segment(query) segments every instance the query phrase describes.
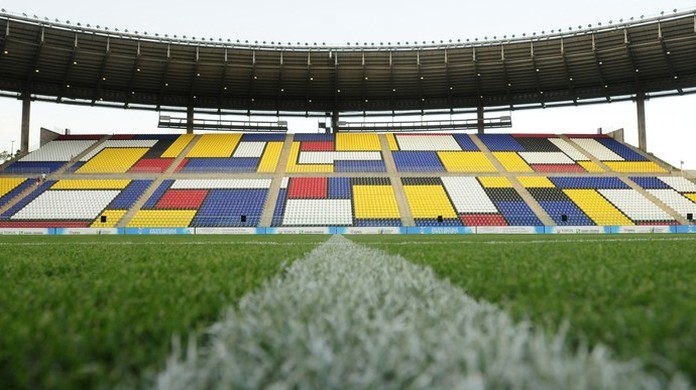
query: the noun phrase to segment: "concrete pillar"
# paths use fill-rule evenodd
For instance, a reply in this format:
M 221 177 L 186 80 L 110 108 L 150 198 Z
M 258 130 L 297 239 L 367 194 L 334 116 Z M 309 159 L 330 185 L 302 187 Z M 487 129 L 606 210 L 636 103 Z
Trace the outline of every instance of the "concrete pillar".
M 638 137 L 639 149 L 647 153 L 646 129 L 645 108 L 645 97 L 644 93 L 638 93 L 636 97 L 637 113 L 637 121 Z
M 31 98 L 29 94 L 24 94 L 22 97 L 22 118 L 21 127 L 20 150 L 20 155 L 27 155 L 29 146 L 30 124 Z
M 484 134 L 484 109 L 483 104 L 479 104 L 477 108 L 477 124 L 478 134 Z
M 188 106 L 187 111 L 187 124 L 186 133 L 189 134 L 193 134 L 194 120 L 194 113 L 193 106 Z
M 331 117 L 331 123 L 332 131 L 335 133 L 339 132 L 338 131 L 339 116 L 339 112 L 337 111 L 333 111 Z

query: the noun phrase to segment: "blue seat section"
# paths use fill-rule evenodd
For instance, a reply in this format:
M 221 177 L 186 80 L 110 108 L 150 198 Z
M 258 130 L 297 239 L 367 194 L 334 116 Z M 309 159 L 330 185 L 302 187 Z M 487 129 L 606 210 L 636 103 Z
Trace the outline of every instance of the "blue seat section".
M 549 178 L 557 188 L 566 189 L 629 189 L 629 186 L 616 177 L 549 177 Z
M 286 134 L 278 134 L 255 133 L 251 134 L 243 134 L 240 142 L 272 142 L 285 141 L 286 137 Z
M 539 201 L 540 205 L 554 221 L 557 225 L 576 226 L 591 226 L 596 224 L 582 211 L 578 208 L 576 204 L 569 200 L 567 201 Z M 563 215 L 566 215 L 567 220 L 563 221 Z
M 398 172 L 444 172 L 445 170 L 436 152 L 432 151 L 392 151 L 395 163 Z
M 656 177 L 630 177 L 630 179 L 644 189 L 671 189 L 671 187 Z
M 402 226 L 401 220 L 397 219 L 355 219 L 353 225 L 357 227 L 398 227 Z
M 334 164 L 334 172 L 386 172 L 386 167 L 384 161 L 380 160 L 336 160 Z
M 257 171 L 260 160 L 260 158 L 252 157 L 240 157 L 236 158 L 190 158 L 187 163 L 181 170 L 181 172 L 224 172 L 247 173 L 252 173 Z
M 153 209 L 157 203 L 164 194 L 167 191 L 174 181 L 175 180 L 164 180 L 160 185 L 153 193 L 143 206 L 143 209 Z
M 208 195 L 191 223 L 191 227 L 253 227 L 259 224 L 268 189 L 214 189 L 209 191 Z M 244 216 L 246 221 L 241 221 Z
M 626 160 L 631 161 L 647 161 L 648 159 L 643 156 L 639 153 L 635 151 L 627 146 L 611 138 L 599 138 L 596 140 L 606 147 Z
M 485 144 L 490 151 L 525 151 L 524 147 L 518 143 L 516 139 L 512 135 L 506 134 L 482 134 L 478 135 L 479 139 Z
M 64 173 L 74 173 L 86 163 L 78 161 L 74 163 L 68 168 L 66 170 Z
M 173 141 L 177 139 L 180 135 L 181 134 L 154 134 L 150 135 L 144 134 L 136 134 L 135 136 L 134 134 L 132 139 L 137 140 L 148 140 Z
M 338 177 L 332 177 L 328 179 L 328 199 L 351 199 L 351 187 L 350 178 Z
M 311 134 L 303 133 L 300 134 L 295 134 L 293 140 L 294 141 L 315 141 L 334 142 L 334 134 L 329 134 L 309 133 Z
M 479 149 L 468 134 L 463 134 L 459 133 L 457 134 L 453 134 L 453 136 L 461 148 L 465 151 L 479 151 Z
M 30 179 L 25 181 L 9 192 L 0 198 L 0 207 L 2 207 L 8 202 L 13 199 L 27 189 L 37 185 L 34 179 Z
M 22 174 L 32 174 L 51 173 L 59 169 L 67 163 L 65 162 L 46 162 L 42 161 L 38 162 L 27 162 L 17 161 L 4 169 L 3 172 L 5 173 Z
M 496 206 L 510 226 L 542 226 L 541 222 L 524 200 L 519 201 L 505 201 L 495 202 Z
M 43 183 L 39 185 L 37 189 L 30 194 L 24 197 L 24 198 L 8 209 L 1 215 L 0 214 L 0 219 L 8 219 L 27 205 L 52 186 L 56 181 L 48 180 Z M 30 180 L 30 184 L 36 186 L 36 182 L 32 183 Z
M 286 202 L 287 198 L 287 189 L 280 189 L 279 192 L 273 215 L 271 226 L 281 226 L 285 209 Z
M 439 227 L 457 227 L 464 226 L 460 219 L 443 219 L 442 223 L 436 219 L 418 218 L 414 220 L 416 226 Z
M 114 198 L 107 208 L 108 209 L 130 209 L 133 205 L 147 189 L 148 189 L 152 182 L 151 180 L 134 180 L 118 195 Z

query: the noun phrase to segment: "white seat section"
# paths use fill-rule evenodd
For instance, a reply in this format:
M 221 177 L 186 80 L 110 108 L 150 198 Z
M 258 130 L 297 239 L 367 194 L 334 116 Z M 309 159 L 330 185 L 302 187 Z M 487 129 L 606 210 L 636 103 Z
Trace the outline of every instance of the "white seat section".
M 352 219 L 351 200 L 347 199 L 289 199 L 286 204 L 285 213 L 283 220 L 283 225 L 288 226 L 307 225 L 320 226 L 343 225 L 352 225 Z
M 240 142 L 232 156 L 233 157 L 248 157 L 257 158 L 262 156 L 266 143 L 264 142 Z
M 73 157 L 78 155 L 98 141 L 94 140 L 66 140 L 64 141 L 52 141 L 38 149 L 23 157 L 18 161 L 25 162 L 39 162 L 44 161 L 67 162 Z
M 549 141 L 553 143 L 556 146 L 564 153 L 568 156 L 575 161 L 589 161 L 589 158 L 576 148 L 565 140 L 560 138 L 549 138 Z
M 91 219 L 95 219 L 98 215 L 120 192 L 119 190 L 49 190 L 40 195 L 11 217 L 14 220 L 47 220 L 78 219 L 82 220 Z
M 338 160 L 349 160 L 353 161 L 366 160 L 382 160 L 381 152 L 354 152 L 328 151 L 324 152 L 318 151 L 312 151 L 310 152 L 301 152 L 299 158 L 299 164 L 332 164 Z
M 287 189 L 289 184 L 289 177 L 283 177 L 281 181 L 280 189 Z
M 475 177 L 442 177 L 443 184 L 455 207 L 457 213 L 497 213 L 498 210 L 488 196 L 483 188 Z
M 696 203 L 686 198 L 674 190 L 668 189 L 651 189 L 646 191 L 656 197 L 679 214 L 685 217 L 689 213 L 696 214 Z
M 104 142 L 81 158 L 80 161 L 84 162 L 89 160 L 100 152 L 106 148 L 150 148 L 156 144 L 159 141 L 155 139 L 143 139 L 141 140 L 108 140 Z
M 598 159 L 602 161 L 624 161 L 624 159 L 594 139 L 590 138 L 573 138 L 572 140 L 592 155 Z
M 462 149 L 452 135 L 395 135 L 401 151 L 461 151 Z
M 574 164 L 575 162 L 565 154 L 561 152 L 519 152 L 519 155 L 529 164 Z
M 679 176 L 666 176 L 664 177 L 658 177 L 658 179 L 665 183 L 674 189 L 679 192 L 696 192 L 696 184 L 690 181 L 683 177 Z
M 673 220 L 671 216 L 638 192 L 632 189 L 597 189 L 600 193 L 631 219 L 635 221 L 647 221 L 654 220 L 658 221 Z
M 171 187 L 173 189 L 266 189 L 270 188 L 271 179 L 182 179 L 174 181 Z

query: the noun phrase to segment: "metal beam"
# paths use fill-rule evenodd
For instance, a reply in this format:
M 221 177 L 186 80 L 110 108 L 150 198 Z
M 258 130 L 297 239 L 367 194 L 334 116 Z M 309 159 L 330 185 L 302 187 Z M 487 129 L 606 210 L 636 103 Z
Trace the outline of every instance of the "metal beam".
M 61 91 L 57 97 L 58 101 L 61 101 L 70 87 L 69 82 L 70 75 L 73 67 L 76 63 L 76 58 L 78 47 L 78 35 L 76 32 L 74 42 L 73 49 L 70 54 L 66 67 L 63 78 L 62 86 L 61 87 Z
M 605 97 L 607 101 L 611 100 L 608 89 L 608 84 L 606 83 L 602 68 L 603 62 L 598 56 L 596 48 L 595 36 L 592 32 L 591 39 L 592 47 L 592 51 L 595 61 L 595 66 L 600 82 L 600 88 L 605 91 Z
M 661 31 L 661 25 L 662 24 L 658 23 L 658 32 L 659 30 L 658 37 L 662 50 L 663 57 L 668 68 L 670 73 L 670 77 L 672 81 L 677 87 L 678 92 L 681 94 L 683 93 L 683 89 L 679 85 L 678 81 L 678 77 L 675 72 L 673 64 L 671 58 L 671 51 L 668 49 L 665 41 Z
M 631 49 L 630 36 L 627 29 L 624 29 L 624 44 L 626 52 L 628 58 L 632 68 L 632 72 L 634 75 L 635 86 L 636 90 L 640 93 L 642 89 L 640 85 L 639 69 L 637 68 L 635 59 Z
M 642 92 L 636 95 L 637 117 L 637 127 L 638 133 L 639 149 L 647 153 L 646 123 L 645 108 L 645 96 Z
M 10 21 L 8 18 L 6 27 L 3 35 L 0 41 L 0 64 L 2 61 L 2 59 L 5 55 L 6 44 L 9 36 L 10 36 Z
M 92 101 L 92 105 L 98 100 L 102 100 L 102 95 L 101 97 L 103 81 L 107 80 L 105 72 L 108 61 L 111 53 L 110 46 L 110 39 L 111 38 L 107 37 L 104 57 L 102 59 L 100 70 L 98 74 L 98 78 L 95 83 L 96 85 L 94 92 L 94 95 Z
M 127 108 L 135 92 L 133 88 L 135 84 L 136 75 L 139 71 L 140 67 L 141 54 L 140 45 L 140 41 L 138 41 L 137 46 L 136 56 L 131 70 L 131 75 L 126 93 L 126 95 L 124 107 Z
M 30 116 L 31 106 L 31 98 L 30 94 L 26 93 L 22 95 L 22 120 L 21 124 L 20 147 L 20 155 L 24 155 L 28 154 L 29 150 L 30 124 L 31 114 Z
M 158 108 L 161 107 L 166 89 L 169 87 L 168 78 L 167 79 L 170 64 L 171 60 L 171 46 L 169 43 L 167 46 L 167 52 L 164 65 L 164 68 L 162 72 L 162 78 L 160 84 L 160 88 L 158 94 L 157 100 L 157 104 Z
M 570 70 L 565 52 L 564 41 L 565 40 L 561 39 L 561 55 L 565 72 L 565 76 L 567 81 L 568 87 L 569 92 L 572 97 L 573 102 L 577 104 L 577 95 L 575 92 L 573 76 Z
M 189 106 L 193 105 L 197 99 L 197 94 L 195 90 L 196 88 L 196 80 L 201 77 L 200 75 L 200 71 L 199 67 L 200 63 L 200 46 L 197 46 L 195 52 L 194 65 L 194 69 L 190 76 L 189 99 Z
M 34 56 L 32 63 L 32 67 L 29 71 L 28 76 L 26 82 L 25 90 L 31 90 L 33 86 L 33 81 L 36 75 L 36 74 L 40 72 L 38 65 L 42 51 L 45 46 L 45 27 L 42 27 L 38 34 L 38 45 L 36 50 Z

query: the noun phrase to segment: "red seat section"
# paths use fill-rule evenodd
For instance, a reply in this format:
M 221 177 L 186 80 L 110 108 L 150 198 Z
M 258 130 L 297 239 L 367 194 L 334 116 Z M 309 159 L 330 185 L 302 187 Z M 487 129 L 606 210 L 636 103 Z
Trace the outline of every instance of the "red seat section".
M 328 178 L 291 178 L 288 189 L 288 199 L 324 199 L 328 198 Z
M 174 159 L 141 159 L 128 171 L 132 173 L 145 172 L 158 172 L 156 173 L 164 172 L 172 163 Z
M 206 190 L 178 190 L 170 189 L 164 194 L 155 207 L 157 209 L 198 209 L 206 198 L 208 191 Z
M 535 172 L 552 173 L 585 173 L 586 171 L 583 167 L 577 164 L 530 164 L 530 166 Z
M 301 141 L 300 151 L 331 151 L 335 150 L 334 147 L 334 142 L 326 141 Z
M 506 226 L 508 225 L 506 221 L 502 215 L 498 214 L 465 214 L 460 216 L 461 220 L 465 226 Z
M 181 171 L 186 165 L 188 163 L 188 159 L 187 158 L 183 158 L 185 159 L 182 159 L 178 166 L 176 167 L 174 172 L 177 173 Z
M 111 140 L 130 140 L 134 138 L 136 136 L 133 134 L 115 134 L 110 137 Z

